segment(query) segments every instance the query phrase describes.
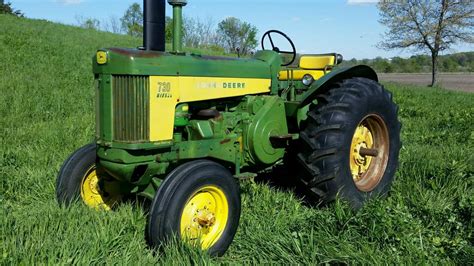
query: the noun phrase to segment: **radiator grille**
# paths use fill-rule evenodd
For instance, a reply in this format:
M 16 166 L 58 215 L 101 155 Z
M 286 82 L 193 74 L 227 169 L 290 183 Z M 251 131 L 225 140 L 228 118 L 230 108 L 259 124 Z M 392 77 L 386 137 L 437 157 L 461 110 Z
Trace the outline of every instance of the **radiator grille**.
M 113 135 L 114 141 L 127 142 L 143 142 L 149 140 L 149 78 L 146 76 L 113 76 L 112 82 L 113 92 Z

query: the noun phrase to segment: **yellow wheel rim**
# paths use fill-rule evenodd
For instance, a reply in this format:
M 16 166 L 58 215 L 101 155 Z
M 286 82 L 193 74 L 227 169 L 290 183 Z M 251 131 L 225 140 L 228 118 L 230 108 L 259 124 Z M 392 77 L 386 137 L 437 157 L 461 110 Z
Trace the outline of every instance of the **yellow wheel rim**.
M 352 140 L 350 152 L 350 168 L 353 180 L 359 190 L 367 192 L 371 191 L 378 185 L 384 174 L 388 162 L 389 140 L 387 127 L 381 117 L 377 115 L 369 115 L 362 120 L 357 127 L 354 133 Z
M 221 237 L 227 224 L 229 211 L 228 202 L 226 197 L 222 189 L 216 186 L 206 186 L 193 193 L 186 203 L 182 213 L 180 224 L 180 230 L 182 238 L 192 243 L 200 245 L 202 249 L 207 249 L 214 245 Z
M 119 185 L 117 181 L 110 181 L 103 178 L 101 176 L 96 169 L 94 165 L 86 174 L 83 179 L 81 187 L 81 197 L 85 204 L 92 208 L 106 210 L 110 210 L 121 198 L 119 190 Z

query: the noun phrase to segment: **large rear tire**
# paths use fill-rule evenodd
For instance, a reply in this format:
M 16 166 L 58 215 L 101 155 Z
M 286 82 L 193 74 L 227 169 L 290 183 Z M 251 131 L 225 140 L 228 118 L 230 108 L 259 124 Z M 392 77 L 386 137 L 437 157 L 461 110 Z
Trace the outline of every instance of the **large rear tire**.
M 301 166 L 299 176 L 310 197 L 324 204 L 335 200 L 338 195 L 349 202 L 353 208 L 357 209 L 361 207 L 367 199 L 376 196 L 383 196 L 387 194 L 393 181 L 398 162 L 398 158 L 400 146 L 400 123 L 397 118 L 397 112 L 398 108 L 392 100 L 392 95 L 377 82 L 364 78 L 350 78 L 335 84 L 328 92 L 317 97 L 317 104 L 310 107 L 307 120 L 303 123 L 298 148 L 297 159 Z
M 224 167 L 214 162 L 206 160 L 197 160 L 183 164 L 172 171 L 160 185 L 152 204 L 146 228 L 146 238 L 149 245 L 155 248 L 168 241 L 175 236 L 189 243 L 208 251 L 211 255 L 220 256 L 224 254 L 234 238 L 239 223 L 241 206 L 239 187 L 231 173 Z

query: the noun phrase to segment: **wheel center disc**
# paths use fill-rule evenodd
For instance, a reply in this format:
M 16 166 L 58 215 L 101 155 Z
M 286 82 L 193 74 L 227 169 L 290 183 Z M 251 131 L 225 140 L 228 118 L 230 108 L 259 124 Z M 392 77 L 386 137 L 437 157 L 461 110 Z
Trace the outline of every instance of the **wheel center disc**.
M 224 193 L 221 189 L 215 186 L 207 186 L 193 193 L 185 205 L 181 217 L 180 228 L 181 236 L 192 243 L 200 245 L 203 249 L 207 249 L 216 243 L 222 234 L 226 226 L 228 218 L 228 203 Z
M 373 114 L 365 117 L 356 128 L 352 139 L 349 157 L 350 169 L 353 180 L 357 188 L 362 191 L 368 192 L 373 190 L 379 183 L 382 178 L 386 168 L 388 160 L 389 144 L 388 131 L 384 121 L 380 116 Z
M 368 127 L 364 124 L 360 124 L 356 129 L 352 140 L 351 149 L 351 172 L 354 180 L 356 181 L 360 179 L 365 172 L 369 169 L 372 159 L 371 157 L 365 155 L 365 156 L 361 154 L 361 149 L 369 149 L 373 148 L 374 142 L 372 133 Z
M 203 209 L 205 210 L 199 210 L 196 219 L 200 226 L 205 227 L 209 227 L 214 225 L 216 220 L 215 215 L 214 213 L 207 211 L 209 210 Z
M 86 179 L 85 184 L 85 185 L 88 183 L 91 194 L 98 195 L 100 195 L 99 181 L 97 175 L 94 173 L 93 175 Z
M 104 180 L 101 185 L 101 180 L 94 165 L 87 173 L 84 177 L 82 183 L 80 194 L 83 201 L 89 206 L 96 209 L 111 210 L 112 206 L 119 201 L 121 197 L 119 191 L 119 186 L 117 182 L 106 181 Z M 104 189 L 100 188 L 104 185 Z

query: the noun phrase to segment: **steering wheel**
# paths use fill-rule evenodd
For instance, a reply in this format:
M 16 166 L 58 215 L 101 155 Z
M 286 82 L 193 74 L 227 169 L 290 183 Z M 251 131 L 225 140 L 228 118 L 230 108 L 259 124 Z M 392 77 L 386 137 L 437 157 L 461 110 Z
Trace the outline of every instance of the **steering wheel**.
M 280 54 L 288 54 L 292 55 L 292 59 L 287 63 L 286 64 L 282 64 L 282 66 L 286 66 L 290 65 L 295 61 L 296 57 L 296 49 L 294 44 L 292 40 L 284 33 L 280 31 L 276 30 L 268 30 L 263 36 L 261 42 L 262 49 L 265 50 L 265 46 L 264 43 L 267 36 L 270 41 L 271 47 L 272 45 L 272 50 Z M 276 46 L 275 45 L 272 38 L 272 33 L 274 33 L 283 36 L 290 44 L 292 48 L 292 51 L 282 51 Z

